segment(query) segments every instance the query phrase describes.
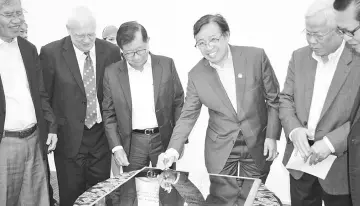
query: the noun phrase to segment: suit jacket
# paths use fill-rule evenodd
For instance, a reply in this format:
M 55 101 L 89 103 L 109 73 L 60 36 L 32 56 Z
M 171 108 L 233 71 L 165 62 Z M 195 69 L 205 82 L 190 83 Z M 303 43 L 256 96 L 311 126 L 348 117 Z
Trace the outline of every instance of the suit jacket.
M 122 146 L 127 154 L 128 156 L 129 154 L 132 130 L 132 102 L 127 64 L 125 60 L 122 60 L 114 64 L 105 69 L 104 82 L 103 116 L 106 135 L 111 149 L 116 146 Z M 151 54 L 154 88 L 154 97 L 155 111 L 161 138 L 164 148 L 167 148 L 174 126 L 180 115 L 184 100 L 184 94 L 173 60 L 170 58 Z
M 42 67 L 44 71 L 44 81 L 46 90 L 49 94 L 51 103 L 55 114 L 55 120 L 56 124 L 50 126 L 49 130 L 58 134 L 58 140 L 56 152 L 60 152 L 64 154 L 68 157 L 73 157 L 78 153 L 83 136 L 84 124 L 86 114 L 87 100 L 85 91 L 79 67 L 73 45 L 70 36 L 64 38 L 46 45 L 41 48 L 40 57 Z M 96 79 L 97 97 L 99 102 L 100 110 L 103 97 L 102 83 L 104 74 L 104 68 L 120 59 L 120 49 L 116 46 L 103 40 L 96 39 L 95 43 L 96 59 Z
M 52 123 L 51 121 L 47 121 L 44 119 L 50 120 L 54 118 L 54 114 L 50 106 L 49 101 L 49 97 L 44 88 L 43 77 L 43 72 L 40 66 L 38 53 L 36 48 L 33 44 L 26 40 L 20 37 L 17 37 L 17 41 L 20 51 L 26 72 L 27 77 L 30 91 L 35 111 L 39 133 L 39 139 L 40 147 L 42 154 L 46 157 L 47 152 L 47 148 L 46 143 L 48 131 L 47 130 L 47 122 L 50 126 Z M 0 80 L 0 134 L 4 132 L 4 127 L 6 111 L 6 103 L 5 98 L 4 91 L 1 79 Z M 0 135 L 0 143 L 3 136 Z
M 278 103 L 279 85 L 269 60 L 263 49 L 248 47 L 230 46 L 236 80 L 237 105 L 237 112 L 233 107 L 224 89 L 216 71 L 205 58 L 201 59 L 189 73 L 188 78 L 187 97 L 180 117 L 175 128 L 168 148 L 174 148 L 181 154 L 185 143 L 200 113 L 202 104 L 207 106 L 209 111 L 209 119 L 205 142 L 205 163 L 209 173 L 220 173 L 224 166 L 230 154 L 239 133 L 242 132 L 251 155 L 260 169 L 269 169 L 270 164 L 265 164 L 265 159 L 263 152 L 265 138 L 279 139 L 281 131 L 281 127 L 278 115 Z
M 325 180 L 318 179 L 324 190 L 329 194 L 348 194 L 347 171 L 347 156 L 346 152 L 347 146 L 347 139 L 350 129 L 350 122 L 349 120 L 354 100 L 356 96 L 359 85 L 359 58 L 351 52 L 350 48 L 346 45 L 341 55 L 325 101 L 315 133 L 315 141 L 320 140 L 326 135 L 335 149 L 335 153 L 338 157 L 333 164 Z M 289 138 L 290 131 L 298 127 L 307 127 L 307 123 L 311 105 L 317 62 L 312 56 L 312 52 L 311 48 L 307 46 L 299 49 L 294 52 L 290 61 L 287 75 L 283 90 L 280 96 L 280 117 L 285 133 L 287 139 L 287 143 L 283 161 L 284 165 L 286 165 L 294 148 L 292 143 Z M 291 170 L 290 172 L 295 179 L 299 179 L 303 173 L 299 171 Z
M 352 111 L 351 124 L 351 130 L 348 139 L 348 162 L 350 191 L 352 199 L 353 206 L 360 205 L 360 110 L 359 112 L 360 101 L 359 90 L 358 93 L 356 97 Z

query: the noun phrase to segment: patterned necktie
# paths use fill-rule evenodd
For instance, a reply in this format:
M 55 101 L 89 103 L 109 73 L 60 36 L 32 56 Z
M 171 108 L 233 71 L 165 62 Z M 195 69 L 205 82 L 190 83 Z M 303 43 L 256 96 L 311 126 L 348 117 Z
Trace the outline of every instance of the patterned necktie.
M 97 95 L 96 88 L 96 81 L 95 77 L 93 64 L 90 56 L 89 51 L 84 53 L 86 56 L 83 73 L 83 81 L 87 99 L 87 104 L 86 113 L 85 124 L 89 129 L 95 124 L 97 119 L 96 104 L 96 93 Z

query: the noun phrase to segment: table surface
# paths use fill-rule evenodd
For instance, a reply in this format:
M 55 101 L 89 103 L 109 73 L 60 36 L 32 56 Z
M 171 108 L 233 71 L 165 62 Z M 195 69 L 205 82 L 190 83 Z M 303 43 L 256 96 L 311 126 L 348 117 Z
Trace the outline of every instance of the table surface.
M 188 178 L 188 172 L 173 171 L 178 174 L 179 181 L 171 187 L 176 190 L 187 204 L 184 205 L 237 205 L 236 202 L 243 205 L 251 199 L 251 205 L 256 206 L 282 206 L 282 204 L 278 197 L 272 192 L 266 188 L 264 184 L 260 183 L 260 180 L 251 178 L 237 177 L 210 174 L 210 186 L 209 192 L 205 198 L 198 189 Z M 142 206 L 139 195 L 144 193 L 139 193 L 138 188 L 140 179 L 144 180 L 151 179 L 148 175 L 148 171 L 154 172 L 154 168 L 144 168 L 141 170 L 123 173 L 118 176 L 108 179 L 95 185 L 79 196 L 74 205 L 75 206 L 89 206 L 94 205 L 98 206 L 103 205 L 113 205 L 111 204 L 107 204 L 106 199 L 109 199 L 123 184 L 129 180 L 134 179 L 137 181 L 138 205 Z M 145 186 L 140 189 L 145 190 L 149 190 L 149 193 L 155 193 L 155 190 L 162 190 L 158 183 L 159 179 L 152 177 L 154 182 L 156 183 L 155 187 L 145 183 Z M 243 201 L 241 196 L 248 196 L 247 200 L 243 197 Z M 218 200 L 222 200 L 222 204 L 219 204 Z M 252 193 L 252 189 L 257 192 Z M 202 200 L 195 200 L 200 198 L 200 195 Z M 235 188 L 240 191 L 234 191 Z M 232 194 L 236 194 L 233 198 Z M 223 202 L 227 199 L 227 203 Z M 162 173 L 164 172 L 159 172 L 158 175 Z M 184 184 L 181 182 L 187 182 Z M 220 198 L 217 197 L 219 194 Z

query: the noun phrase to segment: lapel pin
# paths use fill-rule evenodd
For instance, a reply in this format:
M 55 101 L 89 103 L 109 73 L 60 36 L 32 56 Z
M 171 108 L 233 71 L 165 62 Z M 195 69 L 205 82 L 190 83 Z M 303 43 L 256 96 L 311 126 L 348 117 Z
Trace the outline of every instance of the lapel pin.
M 240 78 L 244 77 L 243 76 L 240 72 L 237 77 Z

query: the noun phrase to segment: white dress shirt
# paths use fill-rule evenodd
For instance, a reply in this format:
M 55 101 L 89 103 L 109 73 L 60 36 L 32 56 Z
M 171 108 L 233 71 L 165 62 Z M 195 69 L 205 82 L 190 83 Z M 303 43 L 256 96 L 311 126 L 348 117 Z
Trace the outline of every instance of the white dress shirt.
M 237 103 L 236 88 L 235 77 L 235 73 L 233 65 L 232 55 L 229 47 L 228 45 L 228 50 L 227 59 L 225 60 L 223 65 L 217 65 L 211 62 L 209 62 L 210 64 L 217 72 L 221 82 L 227 94 L 227 95 L 231 102 L 233 107 L 237 113 Z
M 79 66 L 80 72 L 82 78 L 83 80 L 83 72 L 84 68 L 85 60 L 87 56 L 75 46 L 73 45 L 75 52 L 77 60 Z M 96 59 L 95 46 L 93 46 L 91 50 L 89 52 L 93 65 L 94 71 L 94 76 L 96 80 Z M 96 106 L 97 118 L 96 122 L 99 123 L 103 122 L 102 121 L 102 118 L 100 110 L 99 102 L 97 96 L 96 99 Z M 96 90 L 97 91 L 98 91 L 97 87 Z
M 151 58 L 148 54 L 148 60 L 144 65 L 142 71 L 135 69 L 127 63 L 128 69 L 129 80 L 130 88 L 132 103 L 132 129 L 145 129 L 158 127 L 158 124 L 155 112 L 154 96 L 153 75 L 152 69 Z
M 155 112 L 154 95 L 153 76 L 151 60 L 151 56 L 148 54 L 148 60 L 144 65 L 142 71 L 135 69 L 127 63 L 129 79 L 130 89 L 132 101 L 132 129 L 145 129 L 158 127 L 158 124 Z M 118 150 L 124 147 L 120 146 L 115 146 L 112 150 L 113 153 Z
M 340 47 L 333 53 L 328 55 L 328 61 L 324 62 L 320 56 L 317 56 L 313 51 L 312 56 L 317 62 L 317 65 L 315 77 L 313 93 L 312 98 L 307 126 L 312 135 L 309 139 L 314 140 L 315 129 L 316 129 L 327 95 L 330 86 L 340 58 L 345 46 L 345 41 L 343 41 Z M 333 153 L 335 150 L 332 144 L 326 136 L 323 139 Z M 297 129 L 292 130 L 290 134 L 291 139 L 293 132 Z
M 37 122 L 35 110 L 30 91 L 27 75 L 21 53 L 18 44 L 16 37 L 11 43 L 5 42 L 0 39 L 0 59 L 2 63 L 0 67 L 0 73 L 4 90 L 5 99 L 6 105 L 6 114 L 5 119 L 4 130 L 13 131 L 22 130 L 33 127 Z

